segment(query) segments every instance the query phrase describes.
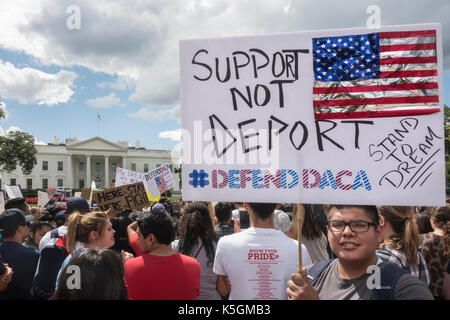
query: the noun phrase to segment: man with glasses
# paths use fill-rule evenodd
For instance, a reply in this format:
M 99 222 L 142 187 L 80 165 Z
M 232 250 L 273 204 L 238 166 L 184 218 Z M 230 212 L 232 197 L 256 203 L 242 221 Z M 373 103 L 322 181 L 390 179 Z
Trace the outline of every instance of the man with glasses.
M 331 248 L 337 259 L 332 260 L 311 266 L 305 269 L 303 274 L 292 274 L 292 280 L 288 281 L 287 295 L 289 299 L 306 300 L 310 299 L 347 300 L 353 299 L 360 300 L 383 299 L 406 300 L 433 300 L 432 295 L 424 283 L 415 277 L 401 271 L 395 266 L 377 259 L 376 253 L 377 245 L 382 239 L 379 225 L 377 208 L 373 206 L 358 206 L 332 205 L 328 213 L 327 230 Z M 378 289 L 384 289 L 383 293 Z

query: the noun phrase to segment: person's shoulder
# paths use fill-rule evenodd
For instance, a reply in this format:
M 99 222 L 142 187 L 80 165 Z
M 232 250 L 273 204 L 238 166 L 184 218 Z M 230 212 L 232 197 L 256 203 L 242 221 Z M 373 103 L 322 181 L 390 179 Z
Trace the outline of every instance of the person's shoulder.
M 434 300 L 433 296 L 428 287 L 423 281 L 409 273 L 404 273 L 399 277 L 394 289 L 394 300 Z
M 183 254 L 179 253 L 176 253 L 176 255 L 178 255 L 181 260 L 182 260 L 183 264 L 190 264 L 199 265 L 199 264 L 196 258 Z

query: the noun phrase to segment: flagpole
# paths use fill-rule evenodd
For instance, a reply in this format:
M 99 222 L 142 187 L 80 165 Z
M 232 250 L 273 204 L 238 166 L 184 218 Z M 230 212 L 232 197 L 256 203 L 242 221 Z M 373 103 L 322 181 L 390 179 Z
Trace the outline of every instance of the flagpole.
M 99 125 L 100 117 L 98 113 L 97 120 L 97 135 L 99 138 Z

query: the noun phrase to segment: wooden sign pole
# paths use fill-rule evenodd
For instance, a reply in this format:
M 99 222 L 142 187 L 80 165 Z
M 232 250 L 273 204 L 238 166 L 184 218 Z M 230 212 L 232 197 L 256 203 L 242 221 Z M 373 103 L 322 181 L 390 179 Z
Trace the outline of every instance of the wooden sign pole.
M 298 270 L 299 274 L 303 274 L 302 253 L 302 230 L 305 218 L 305 210 L 303 205 L 301 204 L 297 204 L 297 218 L 298 226 L 297 231 L 298 243 L 298 247 L 299 253 L 298 251 L 299 258 L 298 256 L 299 261 L 299 265 Z

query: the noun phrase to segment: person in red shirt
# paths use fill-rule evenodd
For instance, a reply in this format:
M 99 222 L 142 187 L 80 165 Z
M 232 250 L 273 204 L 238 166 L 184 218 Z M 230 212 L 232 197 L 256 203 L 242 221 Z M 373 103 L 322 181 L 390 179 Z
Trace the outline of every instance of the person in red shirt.
M 171 243 L 175 238 L 175 233 L 170 218 L 165 214 L 161 212 L 153 212 L 145 215 L 137 220 L 137 229 L 139 245 L 143 254 L 138 257 L 127 260 L 125 267 L 125 282 L 129 298 L 135 300 L 193 300 L 199 295 L 200 289 L 200 266 L 196 259 L 176 252 L 171 248 Z

